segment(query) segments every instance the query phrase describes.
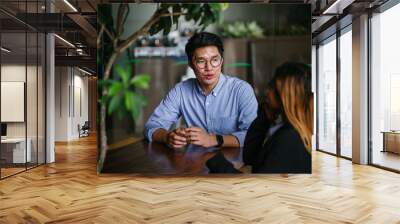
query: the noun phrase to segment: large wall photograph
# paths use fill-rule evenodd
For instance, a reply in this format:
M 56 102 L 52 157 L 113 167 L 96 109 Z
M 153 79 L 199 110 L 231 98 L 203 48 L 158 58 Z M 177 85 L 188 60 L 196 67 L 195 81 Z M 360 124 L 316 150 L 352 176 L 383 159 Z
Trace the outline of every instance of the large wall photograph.
M 313 109 L 313 94 L 311 90 L 311 10 L 308 4 L 250 4 L 228 3 L 204 3 L 198 4 L 158 3 L 126 4 L 104 4 L 98 7 L 98 55 L 99 97 L 98 142 L 99 150 L 98 173 L 116 173 L 192 175 L 201 175 L 219 173 L 311 173 L 311 144 Z

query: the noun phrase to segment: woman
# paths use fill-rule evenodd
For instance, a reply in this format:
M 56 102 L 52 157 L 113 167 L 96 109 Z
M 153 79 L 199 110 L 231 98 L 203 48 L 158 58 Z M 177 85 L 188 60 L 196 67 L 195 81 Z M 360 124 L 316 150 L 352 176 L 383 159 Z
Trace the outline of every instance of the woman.
M 265 102 L 260 105 L 258 111 L 258 115 L 249 128 L 246 137 L 243 152 L 243 160 L 246 165 L 252 165 L 252 173 L 311 173 L 311 141 L 313 122 L 313 97 L 311 89 L 311 76 L 309 66 L 299 63 L 286 63 L 276 69 L 275 75 L 268 88 Z M 240 173 L 240 171 L 236 170 L 230 162 L 225 159 L 220 152 L 206 163 L 212 173 Z

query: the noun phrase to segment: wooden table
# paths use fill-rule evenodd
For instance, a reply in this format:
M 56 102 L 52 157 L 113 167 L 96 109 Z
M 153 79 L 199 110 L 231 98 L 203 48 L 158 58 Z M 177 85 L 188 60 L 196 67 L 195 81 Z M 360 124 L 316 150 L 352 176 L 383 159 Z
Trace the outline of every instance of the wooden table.
M 207 160 L 213 156 L 219 150 L 223 153 L 225 157 L 235 165 L 235 167 L 239 168 L 243 165 L 242 161 L 241 150 L 240 148 L 206 148 L 190 145 L 186 148 L 181 150 L 174 150 L 169 148 L 163 144 L 157 143 L 150 143 L 145 140 L 142 140 L 138 142 L 125 147 L 108 151 L 106 157 L 103 167 L 102 173 L 127 173 L 150 174 L 175 174 L 180 175 L 185 174 L 193 174 L 197 175 L 202 174 L 208 174 L 208 169 L 205 164 Z

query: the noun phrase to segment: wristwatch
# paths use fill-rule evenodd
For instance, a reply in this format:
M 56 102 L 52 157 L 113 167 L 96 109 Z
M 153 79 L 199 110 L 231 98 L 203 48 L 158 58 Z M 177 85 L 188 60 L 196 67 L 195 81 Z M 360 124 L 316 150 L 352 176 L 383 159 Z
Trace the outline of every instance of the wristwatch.
M 224 142 L 223 136 L 221 135 L 216 134 L 218 135 L 216 135 L 217 145 L 214 147 L 219 147 L 223 146 Z

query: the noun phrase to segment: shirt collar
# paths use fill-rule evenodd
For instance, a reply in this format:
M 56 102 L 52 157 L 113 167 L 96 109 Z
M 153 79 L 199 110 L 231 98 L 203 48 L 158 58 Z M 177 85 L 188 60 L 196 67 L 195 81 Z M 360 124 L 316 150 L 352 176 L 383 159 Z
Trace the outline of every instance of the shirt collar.
M 219 79 L 217 84 L 213 89 L 211 92 L 211 93 L 213 96 L 217 96 L 221 89 L 226 79 L 225 75 L 222 72 L 219 77 Z M 196 81 L 197 87 L 199 92 L 203 94 L 204 96 L 204 92 L 201 87 L 197 80 Z
M 221 72 L 218 83 L 217 84 L 211 92 L 211 94 L 213 94 L 214 96 L 218 96 L 217 95 L 220 91 L 226 79 L 225 74 L 224 76 Z

